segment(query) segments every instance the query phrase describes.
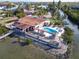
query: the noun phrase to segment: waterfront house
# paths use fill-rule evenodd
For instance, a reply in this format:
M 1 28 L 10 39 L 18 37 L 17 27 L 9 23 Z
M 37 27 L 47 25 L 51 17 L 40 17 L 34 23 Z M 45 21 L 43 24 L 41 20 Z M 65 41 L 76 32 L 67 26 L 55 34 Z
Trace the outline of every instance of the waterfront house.
M 46 20 L 40 19 L 42 18 L 37 18 L 30 16 L 26 16 L 22 18 L 20 18 L 16 23 L 15 21 L 15 26 L 20 29 L 25 30 L 25 29 L 28 30 L 32 27 L 36 28 L 44 26 L 45 23 L 48 23 L 49 25 L 50 22 Z
M 61 36 L 63 29 L 62 29 L 60 33 L 60 29 L 57 27 L 51 27 L 50 25 L 50 21 L 48 20 L 46 20 L 42 18 L 30 16 L 26 16 L 24 17 L 19 19 L 19 20 L 12 23 L 10 23 L 9 29 L 11 27 L 12 27 L 21 31 L 25 33 L 38 33 L 38 35 L 42 35 L 40 36 L 50 39 L 54 39 L 55 36 Z M 11 26 L 11 24 L 12 24 L 12 25 Z M 7 25 L 7 27 L 8 27 L 8 26 Z M 11 29 L 12 29 L 13 28 L 11 28 Z

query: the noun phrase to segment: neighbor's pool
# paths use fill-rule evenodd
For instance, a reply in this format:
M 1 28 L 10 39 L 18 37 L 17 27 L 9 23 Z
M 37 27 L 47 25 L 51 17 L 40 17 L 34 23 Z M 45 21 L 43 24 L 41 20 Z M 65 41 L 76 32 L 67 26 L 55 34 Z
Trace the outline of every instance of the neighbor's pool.
M 53 28 L 45 27 L 44 26 L 44 31 L 48 32 L 49 33 L 57 33 L 57 30 Z

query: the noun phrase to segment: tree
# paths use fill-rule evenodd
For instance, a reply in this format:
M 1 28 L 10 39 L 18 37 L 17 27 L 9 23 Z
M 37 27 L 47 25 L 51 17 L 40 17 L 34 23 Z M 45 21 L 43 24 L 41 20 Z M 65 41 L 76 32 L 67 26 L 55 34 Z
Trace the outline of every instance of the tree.
M 46 9 L 39 7 L 41 8 L 37 9 L 39 11 L 34 14 L 40 16 L 47 14 L 47 9 Z
M 10 8 L 15 6 L 16 5 L 12 3 L 8 3 L 7 8 Z
M 54 0 L 52 4 L 48 4 L 48 10 L 51 11 L 54 9 L 55 9 L 56 5 L 55 6 L 55 2 Z
M 61 9 L 61 1 L 59 0 L 58 4 L 58 8 Z
M 52 16 L 52 17 L 56 15 L 58 7 L 57 9 L 56 5 L 54 1 L 53 2 L 52 4 L 48 4 L 48 11 L 50 11 Z
M 31 10 L 32 6 L 32 4 L 28 4 L 28 9 Z
M 25 9 L 29 10 L 29 4 L 26 4 Z
M 19 13 L 18 13 L 15 15 L 19 18 L 21 18 L 25 16 L 25 14 L 21 12 Z
M 53 8 L 55 8 L 56 4 L 55 6 L 55 1 L 53 0 Z
M 60 12 L 58 10 L 56 14 L 57 15 L 57 19 L 62 21 L 62 19 L 60 15 Z
M 19 11 L 19 9 L 15 11 L 14 14 L 15 15 L 19 18 L 26 16 L 25 15 L 24 11 L 22 10 L 24 9 L 20 9 Z
M 56 10 L 54 8 L 51 12 L 52 17 L 56 14 Z
M 36 11 L 38 8 L 37 4 L 36 3 L 34 7 Z
M 69 7 L 66 3 L 63 7 L 64 12 L 65 11 L 69 11 L 70 8 Z
M 73 35 L 73 31 L 68 27 L 65 27 L 65 33 L 71 36 Z

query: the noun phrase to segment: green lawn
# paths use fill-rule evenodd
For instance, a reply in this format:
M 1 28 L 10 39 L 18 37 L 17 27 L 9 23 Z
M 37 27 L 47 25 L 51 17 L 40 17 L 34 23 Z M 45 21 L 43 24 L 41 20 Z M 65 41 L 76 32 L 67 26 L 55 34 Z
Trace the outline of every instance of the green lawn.
M 55 57 L 47 54 L 45 51 L 41 50 L 38 48 L 37 48 L 33 45 L 32 44 L 28 46 L 20 46 L 18 43 L 12 44 L 12 41 L 15 39 L 7 38 L 3 41 L 0 41 L 0 59 L 55 59 Z

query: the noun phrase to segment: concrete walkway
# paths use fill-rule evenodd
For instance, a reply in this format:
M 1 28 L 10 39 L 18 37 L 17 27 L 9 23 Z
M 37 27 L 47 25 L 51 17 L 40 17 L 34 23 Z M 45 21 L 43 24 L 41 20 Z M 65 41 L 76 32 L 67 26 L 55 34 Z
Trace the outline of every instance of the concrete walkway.
M 5 34 L 2 36 L 0 36 L 0 40 L 4 38 L 13 33 L 13 31 L 9 31 L 9 32 Z

